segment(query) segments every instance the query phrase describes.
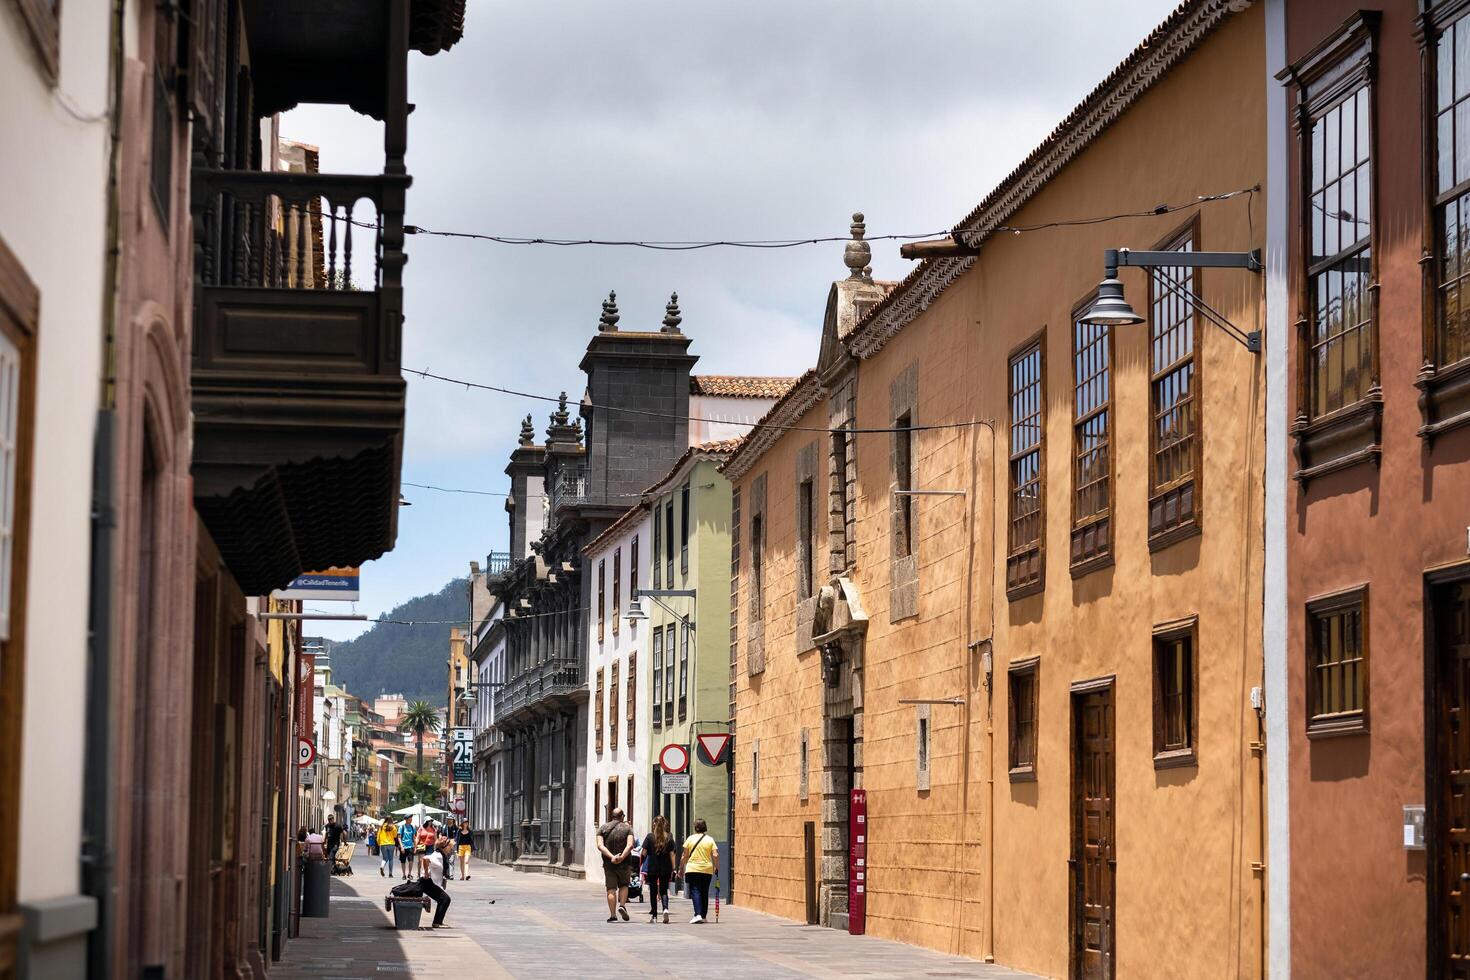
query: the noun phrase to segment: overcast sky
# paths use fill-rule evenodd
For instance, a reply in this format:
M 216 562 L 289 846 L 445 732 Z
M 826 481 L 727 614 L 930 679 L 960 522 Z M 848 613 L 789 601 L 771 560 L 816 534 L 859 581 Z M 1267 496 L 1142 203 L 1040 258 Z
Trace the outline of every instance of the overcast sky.
M 944 231 L 979 202 L 1174 6 L 1173 0 L 1006 0 L 814 0 L 712 4 L 680 2 L 469 2 L 464 41 L 435 57 L 411 56 L 408 221 L 427 228 L 521 236 L 683 240 L 799 238 L 847 234 L 851 211 L 865 211 L 869 235 Z M 630 249 L 517 246 L 421 236 L 408 239 L 403 366 L 533 391 L 582 393 L 578 363 L 610 288 L 617 290 L 623 328 L 655 330 L 670 292 L 677 289 L 698 372 L 796 375 L 814 363 L 829 282 L 846 274 L 839 243 L 775 251 L 712 250 L 674 253 Z M 410 378 L 403 481 L 503 492 L 505 462 L 527 411 L 544 431 L 550 405 Z M 396 550 L 364 568 L 362 612 L 375 615 L 466 572 L 469 562 L 508 545 L 502 499 L 406 488 Z M 306 107 L 285 116 L 282 135 L 320 146 L 324 172 L 381 172 L 382 127 L 344 108 Z M 873 263 L 878 278 L 900 278 L 909 268 L 891 242 L 876 242 Z M 315 627 L 340 639 L 357 634 L 358 623 Z

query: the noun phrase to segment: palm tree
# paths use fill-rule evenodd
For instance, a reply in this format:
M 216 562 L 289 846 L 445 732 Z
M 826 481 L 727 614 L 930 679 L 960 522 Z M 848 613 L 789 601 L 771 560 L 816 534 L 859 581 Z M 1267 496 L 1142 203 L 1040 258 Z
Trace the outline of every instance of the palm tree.
M 423 700 L 414 700 L 407 705 L 399 723 L 400 728 L 414 732 L 416 739 L 416 771 L 421 773 L 423 769 L 424 736 L 426 732 L 437 732 L 439 728 L 438 710 L 428 702 Z

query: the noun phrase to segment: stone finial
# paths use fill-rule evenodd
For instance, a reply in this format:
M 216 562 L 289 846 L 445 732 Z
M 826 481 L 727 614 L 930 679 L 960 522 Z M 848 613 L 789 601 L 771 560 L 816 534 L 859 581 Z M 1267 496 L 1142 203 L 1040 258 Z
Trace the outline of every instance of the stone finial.
M 850 271 L 850 278 L 864 278 L 863 270 L 868 267 L 871 259 L 871 245 L 864 240 L 865 230 L 865 215 L 861 212 L 857 212 L 852 215 L 850 230 L 852 238 L 846 245 L 844 251 L 844 262 Z
M 557 424 L 562 425 L 567 424 L 569 418 L 567 393 L 563 391 L 559 394 L 558 407 L 553 417 Z
M 534 444 L 535 435 L 533 423 L 532 419 L 532 415 L 528 414 L 522 421 L 519 436 L 519 444 L 522 446 L 529 446 Z
M 612 332 L 617 330 L 617 323 L 620 318 L 616 301 L 616 291 L 610 291 L 608 298 L 602 304 L 602 311 L 599 321 L 599 332 Z
M 673 292 L 666 307 L 666 315 L 662 322 L 664 333 L 680 333 L 679 326 L 682 321 L 682 317 L 679 306 L 677 292 Z

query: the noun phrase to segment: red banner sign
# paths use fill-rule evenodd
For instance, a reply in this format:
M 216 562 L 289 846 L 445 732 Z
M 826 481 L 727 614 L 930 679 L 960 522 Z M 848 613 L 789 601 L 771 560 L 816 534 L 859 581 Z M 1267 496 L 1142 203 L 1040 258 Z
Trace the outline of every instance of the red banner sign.
M 314 740 L 314 669 L 315 653 L 303 650 L 298 651 L 298 660 L 296 690 L 296 721 L 298 737 Z
M 849 916 L 849 934 L 862 936 L 865 932 L 867 874 L 866 855 L 867 831 L 866 790 L 855 789 L 851 791 L 849 814 L 849 834 L 850 846 L 848 894 Z

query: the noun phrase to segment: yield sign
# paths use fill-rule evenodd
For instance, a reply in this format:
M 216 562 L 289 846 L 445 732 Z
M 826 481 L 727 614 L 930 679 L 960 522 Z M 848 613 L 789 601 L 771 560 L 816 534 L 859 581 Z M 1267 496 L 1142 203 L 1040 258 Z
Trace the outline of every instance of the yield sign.
M 725 758 L 731 738 L 729 734 L 700 734 L 696 736 L 698 752 L 701 762 L 709 766 L 719 766 L 725 764 Z

